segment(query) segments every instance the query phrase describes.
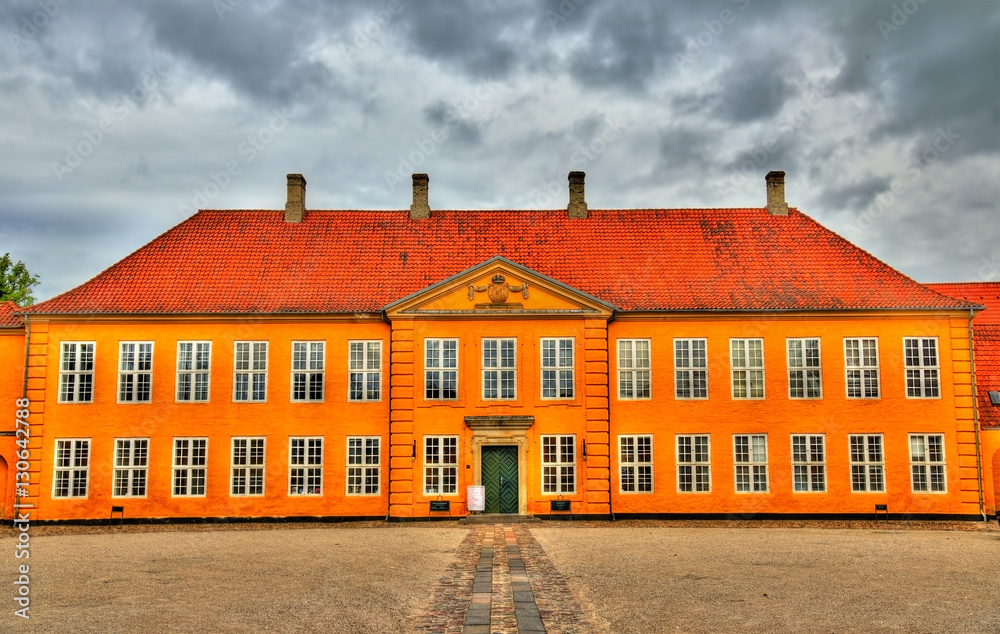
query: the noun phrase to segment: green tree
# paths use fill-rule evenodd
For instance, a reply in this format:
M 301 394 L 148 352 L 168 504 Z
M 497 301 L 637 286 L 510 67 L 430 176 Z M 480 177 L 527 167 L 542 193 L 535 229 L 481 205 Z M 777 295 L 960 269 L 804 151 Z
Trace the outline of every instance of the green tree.
M 12 263 L 9 253 L 5 253 L 0 259 L 0 301 L 12 301 L 22 308 L 33 304 L 35 300 L 31 292 L 32 287 L 39 284 L 38 277 L 30 274 L 23 262 Z

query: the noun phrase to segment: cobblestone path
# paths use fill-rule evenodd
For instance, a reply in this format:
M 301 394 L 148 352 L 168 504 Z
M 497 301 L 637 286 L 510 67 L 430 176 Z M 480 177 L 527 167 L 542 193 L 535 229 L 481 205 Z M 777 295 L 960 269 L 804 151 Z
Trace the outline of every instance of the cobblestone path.
M 472 526 L 459 547 L 455 560 L 445 572 L 435 588 L 428 604 L 414 619 L 414 632 L 441 634 L 522 634 L 544 632 L 551 634 L 564 634 L 592 632 L 596 629 L 587 619 L 564 580 L 524 524 Z

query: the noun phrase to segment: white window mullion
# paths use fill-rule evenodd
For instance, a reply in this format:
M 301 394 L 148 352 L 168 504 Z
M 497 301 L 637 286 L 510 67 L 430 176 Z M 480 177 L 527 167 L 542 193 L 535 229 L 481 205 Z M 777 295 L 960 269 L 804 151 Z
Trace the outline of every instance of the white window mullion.
M 90 439 L 56 439 L 55 444 L 53 491 L 52 498 L 88 498 L 89 489 Z
M 708 399 L 707 346 L 707 339 L 674 339 L 675 389 L 675 399 Z
M 424 493 L 428 495 L 453 495 L 457 493 L 458 436 L 424 436 Z
M 323 402 L 325 398 L 325 341 L 294 341 L 292 347 L 291 402 Z
M 789 338 L 787 342 L 787 353 L 789 398 L 796 399 L 817 399 L 822 397 L 822 383 L 820 349 L 820 340 L 816 338 Z
M 172 495 L 176 497 L 202 497 L 206 496 L 207 474 L 207 438 L 181 438 L 175 437 L 173 451 L 173 472 Z
M 425 339 L 425 371 L 424 394 L 425 400 L 456 400 L 458 396 L 458 339 Z
M 176 400 L 180 402 L 208 402 L 210 397 L 211 341 L 178 341 L 177 359 Z
M 575 435 L 541 435 L 542 449 L 542 494 L 571 494 L 576 492 L 576 454 Z
M 570 338 L 541 338 L 541 395 L 543 399 L 571 399 L 575 396 L 574 373 L 574 340 Z
M 149 444 L 149 439 L 116 439 L 113 475 L 113 497 L 131 497 L 142 498 L 147 496 Z
M 710 454 L 710 435 L 677 435 L 677 469 L 678 491 L 689 493 L 706 493 L 711 491 Z
M 881 434 L 858 434 L 849 436 L 852 491 L 857 492 L 885 492 L 885 487 L 883 446 L 883 439 Z
M 765 398 L 764 377 L 763 340 L 757 337 L 756 339 L 730 339 L 731 359 L 732 399 L 761 399 Z
M 58 403 L 89 403 L 93 401 L 94 381 L 95 349 L 96 344 L 92 342 L 62 342 L 60 346 L 61 354 L 59 370 L 60 380 Z
M 267 402 L 267 383 L 268 341 L 236 341 L 234 345 L 234 365 L 233 398 L 234 402 Z
M 619 471 L 620 475 L 619 488 L 622 493 L 651 493 L 653 489 L 653 470 L 652 435 L 628 435 L 619 437 Z
M 947 489 L 943 434 L 909 434 L 910 448 L 911 482 L 912 491 L 916 493 L 944 493 Z
M 349 386 L 348 401 L 381 401 L 381 341 L 375 340 L 367 341 L 349 341 Z
M 323 494 L 323 437 L 290 437 L 289 442 L 289 495 L 296 496 L 318 496 Z
M 490 338 L 482 340 L 482 400 L 515 400 L 517 396 L 516 385 L 517 360 L 516 347 L 516 338 Z
M 347 495 L 380 495 L 380 437 L 347 437 Z
M 118 403 L 147 403 L 151 401 L 152 357 L 153 353 L 153 342 L 120 342 L 119 357 Z
M 878 348 L 878 342 L 876 338 L 845 338 L 845 366 L 847 398 L 880 398 L 880 386 Z
M 940 398 L 939 373 L 939 365 L 936 338 L 904 338 L 904 349 L 907 398 Z
M 768 475 L 767 438 L 766 434 L 754 434 L 752 435 L 734 435 L 734 445 L 735 487 L 737 492 L 768 492 Z
M 651 345 L 649 339 L 620 339 L 618 343 L 618 365 L 619 399 L 626 400 L 639 400 L 651 398 Z
M 821 435 L 800 435 L 791 436 L 792 444 L 793 492 L 826 492 L 825 436 Z

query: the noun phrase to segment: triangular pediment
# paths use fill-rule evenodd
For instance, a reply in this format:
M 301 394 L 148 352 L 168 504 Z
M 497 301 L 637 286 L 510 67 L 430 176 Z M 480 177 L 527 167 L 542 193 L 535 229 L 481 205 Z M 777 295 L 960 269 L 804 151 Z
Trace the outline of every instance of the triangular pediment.
M 592 296 L 505 258 L 498 256 L 390 304 L 384 308 L 388 317 L 425 315 L 458 316 L 465 315 L 471 317 L 517 315 L 581 315 L 610 316 L 615 307 Z

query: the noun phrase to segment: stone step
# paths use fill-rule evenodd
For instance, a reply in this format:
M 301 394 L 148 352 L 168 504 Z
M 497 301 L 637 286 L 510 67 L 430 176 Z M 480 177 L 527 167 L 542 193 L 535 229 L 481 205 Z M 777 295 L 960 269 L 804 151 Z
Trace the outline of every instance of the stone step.
M 459 520 L 459 523 L 466 524 L 499 524 L 522 523 L 542 523 L 540 519 L 530 515 L 506 514 L 477 514 L 475 515 L 469 515 Z

